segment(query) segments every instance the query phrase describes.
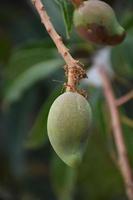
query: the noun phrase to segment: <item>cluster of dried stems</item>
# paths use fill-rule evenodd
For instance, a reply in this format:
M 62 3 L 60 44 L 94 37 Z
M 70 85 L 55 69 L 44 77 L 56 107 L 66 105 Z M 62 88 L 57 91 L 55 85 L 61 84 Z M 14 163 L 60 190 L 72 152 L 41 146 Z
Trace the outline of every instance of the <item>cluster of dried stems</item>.
M 110 80 L 108 76 L 104 70 L 100 70 L 100 72 L 103 82 L 103 89 L 110 113 L 112 125 L 112 130 L 117 150 L 118 158 L 118 165 L 124 180 L 126 190 L 129 200 L 133 200 L 133 186 L 132 171 L 127 154 L 127 151 L 123 136 L 119 113 L 118 108 L 122 103 L 124 103 L 132 97 L 131 94 L 126 96 L 124 99 L 122 97 L 120 100 L 116 100 L 113 91 Z M 43 4 L 42 4 L 41 0 L 32 0 L 33 3 L 39 15 L 40 15 L 41 21 L 44 25 L 47 31 L 51 37 L 61 55 L 66 63 L 66 68 L 65 66 L 67 77 L 68 77 L 68 81 L 66 85 L 66 90 L 69 91 L 77 92 L 77 86 L 79 82 L 82 78 L 86 77 L 86 74 L 80 63 L 71 56 L 68 49 L 64 44 L 61 37 L 58 34 L 54 28 L 46 11 Z M 81 2 L 81 0 L 72 0 L 73 3 L 77 3 Z

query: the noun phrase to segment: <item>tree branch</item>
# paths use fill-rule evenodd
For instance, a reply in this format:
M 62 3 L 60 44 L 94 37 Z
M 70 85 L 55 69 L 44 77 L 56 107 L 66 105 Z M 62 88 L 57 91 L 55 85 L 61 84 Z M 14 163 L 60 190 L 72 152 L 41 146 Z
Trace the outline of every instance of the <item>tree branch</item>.
M 132 171 L 131 166 L 130 166 L 127 154 L 127 152 L 123 136 L 120 122 L 120 118 L 118 109 L 116 105 L 116 101 L 114 95 L 109 78 L 106 73 L 103 69 L 100 69 L 100 73 L 102 78 L 103 84 L 103 88 L 105 97 L 107 102 L 111 117 L 112 126 L 113 130 L 113 134 L 116 146 L 118 155 L 118 164 L 122 175 L 125 183 L 125 186 L 128 198 L 130 199 L 128 200 L 133 200 L 133 186 Z
M 119 106 L 123 105 L 123 104 L 132 99 L 133 99 L 133 90 L 131 91 L 127 94 L 116 100 L 116 105 Z
M 67 66 L 67 70 L 68 82 L 66 86 L 67 90 L 70 91 L 77 91 L 76 87 L 81 79 L 86 77 L 86 75 L 85 71 L 81 66 L 81 65 L 78 60 L 75 60 L 70 54 L 68 49 L 64 44 L 61 37 L 60 36 L 56 31 L 54 28 L 53 24 L 52 24 L 48 15 L 45 9 L 43 4 L 42 4 L 41 0 L 32 0 L 33 3 L 37 11 L 40 16 L 42 22 L 50 36 L 54 42 L 58 50 L 58 51 L 65 61 Z

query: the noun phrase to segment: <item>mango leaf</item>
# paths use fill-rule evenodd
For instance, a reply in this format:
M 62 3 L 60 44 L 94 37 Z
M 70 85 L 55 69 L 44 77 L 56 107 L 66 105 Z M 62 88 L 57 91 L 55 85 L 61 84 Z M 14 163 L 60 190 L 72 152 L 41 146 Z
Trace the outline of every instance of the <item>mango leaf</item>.
M 8 33 L 7 35 L 4 31 L 3 34 L 1 30 L 0 35 L 0 64 L 3 63 L 8 62 L 6 61 L 10 58 L 9 57 L 11 50 L 11 42 L 9 38 Z
M 88 147 L 84 157 L 83 162 L 78 172 L 77 185 L 77 195 L 75 199 L 83 200 L 93 199 L 97 200 L 102 199 L 102 200 L 113 199 L 119 199 L 123 196 L 125 197 L 124 187 L 121 175 L 116 167 L 112 161 L 109 155 L 107 148 L 107 144 L 103 134 L 97 129 L 98 130 L 94 129 L 93 132 L 88 144 Z
M 133 39 L 132 34 L 129 34 L 125 40 L 122 44 L 112 49 L 111 57 L 112 59 L 112 65 L 116 74 L 122 77 L 124 77 L 128 79 L 132 79 L 133 73 L 133 58 L 132 54 L 133 50 Z
M 57 54 L 55 49 L 51 48 L 47 48 L 43 46 L 40 45 L 35 47 L 31 46 L 29 48 L 26 44 L 26 46 L 23 46 L 23 48 L 16 48 L 13 52 L 8 65 L 6 67 L 5 71 L 5 75 L 7 79 L 6 85 L 10 84 L 10 80 L 11 81 L 16 78 L 19 74 L 23 73 L 26 69 L 31 67 L 36 64 L 43 61 L 51 59 L 56 56 L 57 58 Z
M 38 81 L 43 79 L 47 77 L 58 69 L 63 65 L 63 61 L 60 59 L 52 59 L 54 60 L 50 60 L 38 63 L 34 65 L 30 68 L 25 71 L 18 76 L 17 76 L 15 80 L 13 80 L 5 91 L 4 100 L 5 103 L 10 103 L 15 101 L 19 99 L 25 90 L 29 88 Z
M 73 200 L 74 191 L 76 180 L 76 171 L 69 167 L 64 163 L 60 159 L 55 153 L 54 155 L 51 164 L 51 176 L 53 188 L 57 197 L 58 200 Z
M 123 20 L 123 26 L 125 29 L 126 30 L 130 31 L 128 30 L 133 29 L 133 13 L 128 10 L 127 14 L 126 12 Z
M 64 20 L 66 31 L 66 35 L 68 39 L 69 39 L 72 28 L 73 22 L 73 14 L 74 8 L 70 2 L 69 1 L 59 0 L 55 0 L 55 1 L 59 6 Z
M 123 132 L 124 136 L 123 136 L 125 141 L 127 150 L 128 152 L 128 156 L 131 163 L 132 166 L 133 164 L 133 159 L 132 155 L 133 149 L 133 139 L 132 135 L 133 131 L 132 132 L 133 128 L 125 124 L 123 124 L 122 129 L 123 127 Z
M 47 118 L 50 107 L 57 96 L 60 95 L 61 91 L 60 87 L 53 90 L 53 91 L 47 99 L 46 101 L 41 108 L 37 118 L 34 125 L 33 126 L 30 132 L 28 137 L 25 142 L 24 146 L 27 148 L 34 149 L 38 148 L 45 144 L 48 138 L 47 135 Z

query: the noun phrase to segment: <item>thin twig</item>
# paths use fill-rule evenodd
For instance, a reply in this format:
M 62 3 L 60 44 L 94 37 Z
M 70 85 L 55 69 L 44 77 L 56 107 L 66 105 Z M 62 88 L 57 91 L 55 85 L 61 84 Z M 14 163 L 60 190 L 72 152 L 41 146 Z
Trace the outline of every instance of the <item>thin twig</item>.
M 100 72 L 102 79 L 103 83 L 103 87 L 104 93 L 108 106 L 110 112 L 112 125 L 114 140 L 116 145 L 118 156 L 118 163 L 121 173 L 123 177 L 127 194 L 129 200 L 133 200 L 133 186 L 132 171 L 131 166 L 130 166 L 127 154 L 127 150 L 125 144 L 123 136 L 122 129 L 120 122 L 120 118 L 118 109 L 115 102 L 116 101 L 114 95 L 109 78 L 105 71 L 101 69 Z
M 47 13 L 45 9 L 43 4 L 42 4 L 41 0 L 32 0 L 33 3 L 37 11 L 40 16 L 41 20 L 45 27 L 47 31 L 51 37 L 55 44 L 58 50 L 58 51 L 61 55 L 65 61 L 68 69 L 68 77 L 67 90 L 77 91 L 76 90 L 76 88 L 81 78 L 87 77 L 86 76 L 86 74 L 78 60 L 75 60 L 71 55 L 69 52 L 69 50 L 64 44 L 61 37 L 56 31 L 53 25 L 50 20 L 50 18 Z
M 127 94 L 116 100 L 116 105 L 119 106 L 123 105 L 124 104 L 128 101 L 132 99 L 133 99 L 133 90 L 131 91 Z

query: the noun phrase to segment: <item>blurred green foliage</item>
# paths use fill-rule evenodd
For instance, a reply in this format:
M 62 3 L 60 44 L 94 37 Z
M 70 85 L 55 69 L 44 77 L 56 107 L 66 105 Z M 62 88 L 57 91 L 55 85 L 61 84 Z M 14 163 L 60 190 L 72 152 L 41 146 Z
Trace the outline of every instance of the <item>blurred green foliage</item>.
M 44 200 L 42 199 L 52 200 L 56 199 L 61 200 L 105 200 L 126 200 L 125 192 L 122 178 L 120 173 L 112 158 L 115 153 L 115 149 L 113 140 L 111 136 L 111 129 L 108 111 L 103 96 L 101 89 L 89 86 L 86 87 L 93 110 L 93 123 L 92 132 L 84 159 L 80 167 L 75 171 L 68 167 L 57 157 L 48 140 L 47 135 L 47 117 L 50 106 L 56 97 L 61 94 L 64 88 L 65 77 L 63 68 L 64 62 L 58 53 L 56 48 L 43 27 L 37 14 L 30 1 L 1 0 L 0 5 L 0 163 L 0 199 L 5 200 Z M 117 12 L 118 17 L 125 28 L 127 32 L 127 39 L 120 45 L 111 49 L 111 61 L 115 75 L 113 85 L 117 98 L 132 89 L 133 81 L 133 59 L 132 55 L 133 51 L 133 5 L 132 0 L 111 0 L 106 2 L 111 4 Z M 72 8 L 69 2 L 62 4 L 66 7 L 62 7 L 65 25 L 57 1 L 49 0 L 43 0 L 47 10 L 55 27 L 76 58 L 81 60 L 88 69 L 91 65 L 91 59 L 96 51 L 103 47 L 98 47 L 88 44 L 77 36 L 74 30 L 70 33 L 71 28 Z M 133 167 L 132 151 L 133 153 L 133 139 L 132 135 L 133 119 L 133 106 L 132 101 L 128 101 L 121 109 L 122 124 L 124 132 L 124 136 L 129 154 L 129 158 Z M 68 41 L 66 37 L 65 24 L 70 36 Z

